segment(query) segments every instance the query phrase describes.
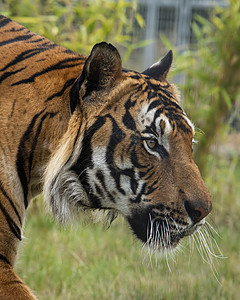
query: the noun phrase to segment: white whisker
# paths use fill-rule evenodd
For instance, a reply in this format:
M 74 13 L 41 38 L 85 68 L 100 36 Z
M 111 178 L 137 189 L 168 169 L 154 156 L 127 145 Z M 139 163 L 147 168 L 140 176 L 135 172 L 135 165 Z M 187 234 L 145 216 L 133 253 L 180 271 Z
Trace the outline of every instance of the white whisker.
M 209 229 L 210 233 L 212 230 L 221 240 L 221 236 L 220 235 L 213 227 L 209 222 L 205 221 L 205 225 L 203 226 L 205 226 Z
M 200 230 L 195 233 L 192 235 L 193 245 L 195 244 L 198 251 L 203 261 L 207 263 L 212 271 L 213 275 L 217 281 L 221 284 L 218 279 L 218 273 L 214 263 L 214 259 L 225 258 L 222 253 L 213 234 L 214 232 L 219 238 L 220 236 L 213 228 L 209 223 L 205 223 Z M 219 254 L 215 254 L 214 248 L 217 249 L 217 250 Z M 190 242 L 190 248 L 192 247 L 191 244 L 191 239 Z

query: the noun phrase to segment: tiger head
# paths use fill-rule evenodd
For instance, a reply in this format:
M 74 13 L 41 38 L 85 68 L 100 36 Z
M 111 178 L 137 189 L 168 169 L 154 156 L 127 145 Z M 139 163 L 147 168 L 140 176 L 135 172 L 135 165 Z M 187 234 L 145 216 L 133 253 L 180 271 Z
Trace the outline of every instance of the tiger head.
M 122 70 L 121 59 L 119 53 L 111 44 L 101 43 L 96 45 L 85 63 L 81 76 L 75 81 L 70 93 L 70 106 L 72 114 L 67 131 L 63 137 L 58 148 L 51 158 L 47 168 L 44 187 L 44 193 L 52 211 L 59 220 L 64 222 L 80 211 L 87 209 L 105 209 L 122 214 L 126 219 L 135 235 L 144 243 L 157 250 L 174 248 L 184 236 L 190 235 L 200 227 L 211 210 L 211 198 L 192 156 L 192 145 L 194 133 L 194 127 L 180 106 L 176 88 L 165 80 L 172 62 L 171 50 L 159 63 L 155 64 L 141 74 L 133 71 Z

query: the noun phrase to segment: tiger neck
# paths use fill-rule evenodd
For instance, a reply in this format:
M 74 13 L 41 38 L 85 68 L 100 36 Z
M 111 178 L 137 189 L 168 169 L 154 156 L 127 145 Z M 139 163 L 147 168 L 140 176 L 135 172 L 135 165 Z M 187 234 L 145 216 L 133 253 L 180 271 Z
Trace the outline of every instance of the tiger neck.
M 26 151 L 26 146 L 24 156 L 26 157 L 25 162 L 29 162 L 25 164 L 25 173 L 28 177 L 28 184 L 27 191 L 24 192 L 28 199 L 27 202 L 28 202 L 42 191 L 42 178 L 46 167 L 51 157 L 61 143 L 62 140 L 71 126 L 70 122 L 71 116 L 69 103 L 70 99 L 69 93 L 72 86 L 70 86 L 65 92 L 61 99 L 57 98 L 53 100 L 51 104 L 50 103 L 46 105 L 42 109 L 35 117 L 35 125 L 36 129 L 34 134 L 30 137 L 30 135 L 28 142 L 33 146 Z M 17 156 L 22 155 L 19 152 Z

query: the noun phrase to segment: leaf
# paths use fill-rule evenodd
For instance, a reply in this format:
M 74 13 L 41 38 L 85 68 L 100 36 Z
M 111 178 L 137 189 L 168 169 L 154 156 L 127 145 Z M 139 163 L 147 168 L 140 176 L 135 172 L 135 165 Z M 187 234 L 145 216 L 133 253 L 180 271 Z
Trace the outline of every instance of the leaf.
M 136 14 L 136 16 L 135 17 L 138 24 L 141 28 L 143 28 L 145 24 L 145 20 L 143 18 L 140 14 Z
M 226 90 L 227 89 L 222 88 L 221 91 L 222 96 L 224 100 L 227 105 L 228 110 L 229 112 L 232 108 L 232 102 L 230 97 Z
M 203 38 L 203 32 L 200 28 L 200 26 L 196 23 L 194 22 L 192 25 L 192 29 L 196 38 L 199 40 L 202 38 Z
M 214 18 L 213 16 L 213 22 L 217 28 L 221 31 L 224 29 L 224 23 L 223 22 L 219 17 L 215 16 Z

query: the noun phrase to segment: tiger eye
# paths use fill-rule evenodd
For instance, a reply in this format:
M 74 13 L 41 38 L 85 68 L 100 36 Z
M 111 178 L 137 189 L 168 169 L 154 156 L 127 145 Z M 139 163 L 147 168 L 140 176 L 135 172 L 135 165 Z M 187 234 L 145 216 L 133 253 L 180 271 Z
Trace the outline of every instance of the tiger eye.
M 153 140 L 146 140 L 146 142 L 149 148 L 153 149 L 156 145 L 156 141 L 152 139 Z

